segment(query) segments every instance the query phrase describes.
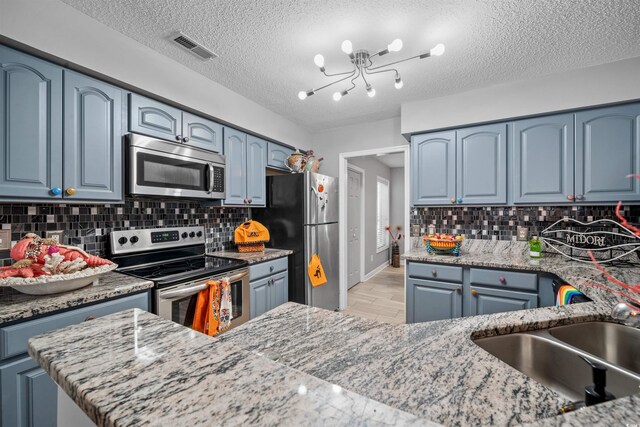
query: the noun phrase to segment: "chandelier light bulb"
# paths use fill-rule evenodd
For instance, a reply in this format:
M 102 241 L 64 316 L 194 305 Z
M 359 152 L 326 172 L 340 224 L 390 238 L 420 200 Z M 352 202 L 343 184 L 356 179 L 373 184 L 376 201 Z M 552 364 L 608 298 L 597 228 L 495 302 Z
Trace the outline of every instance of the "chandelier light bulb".
M 375 96 L 376 92 L 374 88 L 369 85 L 367 88 L 367 93 L 370 98 L 373 98 Z
M 403 86 L 403 82 L 399 76 L 395 79 L 395 88 L 397 89 L 401 89 Z
M 353 47 L 351 41 L 347 40 L 344 40 L 342 43 L 341 48 L 344 53 L 349 55 L 352 54 L 353 50 Z
M 334 102 L 335 100 L 336 102 L 340 100 L 342 96 L 343 95 L 339 92 L 335 92 L 333 95 Z
M 433 56 L 441 56 L 445 51 L 445 46 L 441 43 L 439 44 L 438 44 L 430 50 L 430 55 Z
M 307 95 L 305 91 L 300 91 L 298 94 L 298 98 L 301 100 L 303 100 L 307 98 Z
M 396 39 L 391 43 L 387 46 L 387 47 L 390 52 L 397 52 L 401 50 L 403 46 L 403 43 L 401 39 Z
M 314 57 L 314 61 L 315 65 L 321 68 L 324 66 L 324 59 L 323 55 L 319 54 L 318 54 Z

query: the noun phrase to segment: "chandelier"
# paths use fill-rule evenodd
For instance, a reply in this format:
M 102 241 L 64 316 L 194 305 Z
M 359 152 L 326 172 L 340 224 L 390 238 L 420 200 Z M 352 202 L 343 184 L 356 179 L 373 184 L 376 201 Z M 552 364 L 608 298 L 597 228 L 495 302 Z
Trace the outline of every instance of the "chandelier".
M 445 50 L 444 44 L 438 44 L 428 52 L 379 66 L 374 66 L 373 61 L 374 57 L 380 57 L 391 52 L 397 52 L 401 50 L 403 45 L 402 40 L 396 39 L 384 49 L 372 54 L 368 51 L 364 49 L 353 50 L 352 42 L 348 40 L 343 41 L 341 48 L 344 53 L 348 55 L 353 66 L 352 70 L 344 72 L 330 74 L 326 72 L 323 54 L 317 54 L 314 58 L 315 65 L 319 67 L 320 71 L 327 77 L 339 77 L 338 79 L 326 85 L 307 91 L 300 91 L 298 94 L 299 99 L 303 100 L 321 90 L 333 85 L 349 80 L 351 86 L 344 90 L 340 91 L 336 91 L 333 95 L 333 100 L 338 101 L 356 87 L 355 83 L 360 76 L 364 82 L 367 93 L 369 97 L 374 97 L 376 92 L 366 77 L 376 74 L 390 72 L 395 73 L 395 88 L 400 90 L 403 86 L 403 82 L 397 69 L 387 67 L 416 58 L 422 59 L 433 56 L 441 56 Z

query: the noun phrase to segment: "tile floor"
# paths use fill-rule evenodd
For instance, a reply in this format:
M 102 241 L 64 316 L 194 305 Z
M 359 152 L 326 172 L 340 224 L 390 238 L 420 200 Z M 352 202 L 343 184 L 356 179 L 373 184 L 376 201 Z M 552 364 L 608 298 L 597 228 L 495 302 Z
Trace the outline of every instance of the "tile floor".
M 397 269 L 389 266 L 373 277 L 352 287 L 348 292 L 348 306 L 342 313 L 374 320 L 396 324 L 405 322 L 404 283 L 404 265 Z

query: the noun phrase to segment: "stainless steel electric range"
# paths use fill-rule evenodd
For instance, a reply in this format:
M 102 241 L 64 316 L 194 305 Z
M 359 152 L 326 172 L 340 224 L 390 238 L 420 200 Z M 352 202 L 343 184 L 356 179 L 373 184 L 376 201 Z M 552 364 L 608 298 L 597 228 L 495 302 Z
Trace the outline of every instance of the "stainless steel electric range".
M 154 282 L 154 299 L 153 312 L 161 317 L 174 321 L 188 327 L 192 326 L 198 292 L 207 288 L 206 282 L 210 280 L 218 280 L 228 276 L 231 286 L 232 302 L 232 315 L 231 328 L 235 327 L 249 320 L 250 311 L 248 266 L 245 261 L 206 255 L 204 227 L 198 226 L 185 227 L 144 229 L 116 231 L 110 233 L 111 259 L 120 266 L 116 271 Z

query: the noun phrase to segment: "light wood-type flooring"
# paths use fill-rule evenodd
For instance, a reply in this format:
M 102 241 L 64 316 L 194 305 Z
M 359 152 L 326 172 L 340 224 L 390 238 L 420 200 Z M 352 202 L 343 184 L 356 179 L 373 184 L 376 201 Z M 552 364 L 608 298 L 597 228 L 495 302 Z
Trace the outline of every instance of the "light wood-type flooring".
M 365 282 L 361 282 L 349 289 L 348 294 L 348 306 L 342 313 L 374 320 L 390 323 L 405 323 L 404 284 L 404 265 L 399 268 L 394 268 L 389 266 Z

